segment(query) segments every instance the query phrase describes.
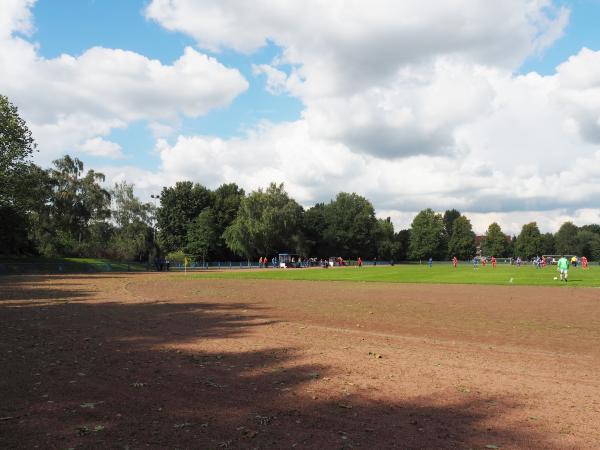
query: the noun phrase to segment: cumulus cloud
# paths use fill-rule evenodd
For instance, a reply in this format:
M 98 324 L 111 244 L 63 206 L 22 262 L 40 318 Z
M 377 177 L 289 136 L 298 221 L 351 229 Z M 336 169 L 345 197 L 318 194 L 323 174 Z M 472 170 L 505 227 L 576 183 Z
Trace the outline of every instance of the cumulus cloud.
M 248 84 L 237 69 L 227 68 L 215 59 L 188 47 L 172 65 L 166 65 L 131 51 L 94 47 L 77 56 L 63 54 L 57 58 L 45 59 L 38 54 L 35 44 L 15 35 L 16 31 L 28 30 L 31 26 L 29 17 L 32 1 L 20 2 L 9 1 L 0 5 L 0 16 L 10 32 L 0 34 L 0 90 L 18 105 L 40 144 L 41 156 L 47 160 L 61 152 L 71 149 L 84 148 L 83 143 L 88 139 L 109 134 L 115 128 L 123 128 L 133 121 L 175 121 L 180 115 L 195 117 L 205 114 L 211 109 L 226 106 L 239 94 L 247 89 Z
M 359 192 L 373 200 L 378 210 L 403 216 L 429 206 L 438 210 L 455 207 L 485 219 L 496 214 L 526 214 L 529 210 L 548 219 L 561 211 L 586 210 L 600 193 L 598 172 L 600 134 L 598 81 L 600 74 L 598 54 L 585 49 L 559 66 L 555 75 L 514 74 L 528 56 L 537 55 L 563 35 L 571 11 L 548 0 L 513 0 L 491 4 L 467 0 L 436 2 L 379 0 L 368 4 L 332 1 L 280 2 L 264 0 L 248 5 L 226 0 L 217 3 L 207 0 L 153 0 L 146 9 L 147 17 L 172 30 L 182 31 L 195 38 L 200 47 L 218 51 L 225 48 L 250 53 L 272 41 L 281 48 L 281 55 L 270 64 L 254 65 L 254 74 L 266 77 L 266 89 L 273 94 L 285 93 L 300 98 L 304 105 L 301 119 L 293 123 L 273 125 L 236 140 L 215 140 L 208 137 L 183 137 L 163 152 L 163 169 L 193 176 L 192 164 L 203 168 L 197 179 L 212 183 L 240 180 L 245 187 L 257 185 L 246 178 L 248 173 L 288 182 L 289 190 L 306 203 L 327 199 L 340 190 Z M 254 154 L 265 166 L 258 168 L 247 157 Z M 335 165 L 343 167 L 339 177 L 333 175 Z
M 559 100 L 567 109 L 577 129 L 585 139 L 593 143 L 600 144 L 600 51 L 594 51 L 584 48 L 576 55 L 574 55 L 557 67 L 557 77 L 560 89 L 556 94 Z
M 31 17 L 31 8 L 36 0 L 4 0 L 0 9 L 0 38 L 7 38 L 14 32 L 25 34 L 28 34 L 32 32 L 33 28 Z
M 454 131 L 462 122 L 487 113 L 494 94 L 486 78 L 486 72 L 491 67 L 509 74 L 529 55 L 539 52 L 560 37 L 568 21 L 569 11 L 544 0 L 514 0 L 484 4 L 475 0 L 455 0 L 448 2 L 437 2 L 378 0 L 370 3 L 331 1 L 280 2 L 265 0 L 248 4 L 233 1 L 187 0 L 153 0 L 146 9 L 146 15 L 168 29 L 182 31 L 194 37 L 200 47 L 216 50 L 230 48 L 242 52 L 251 52 L 271 41 L 282 47 L 282 55 L 272 63 L 254 66 L 255 73 L 266 75 L 268 92 L 287 93 L 301 98 L 306 107 L 304 114 L 309 123 L 312 135 L 342 142 L 354 151 L 391 159 L 415 155 L 451 153 L 456 149 Z
M 353 2 L 308 0 L 303 2 L 211 0 L 151 0 L 145 10 L 145 16 L 168 29 L 192 35 L 199 48 L 215 52 L 215 59 L 189 47 L 174 64 L 166 65 L 129 51 L 93 48 L 78 56 L 65 55 L 49 60 L 39 57 L 34 44 L 16 34 L 30 31 L 29 3 L 9 2 L 14 7 L 7 22 L 13 32 L 0 36 L 0 89 L 13 96 L 31 121 L 38 140 L 62 150 L 69 146 L 111 148 L 105 137 L 115 128 L 124 128 L 133 121 L 146 120 L 154 136 L 161 166 L 152 172 L 133 167 L 103 168 L 112 181 L 129 180 L 146 196 L 185 178 L 213 187 L 225 182 L 236 182 L 249 191 L 273 181 L 285 182 L 289 193 L 306 206 L 331 199 L 339 191 L 356 192 L 372 200 L 381 217 L 391 216 L 397 226 L 407 227 L 418 210 L 429 207 L 439 211 L 456 207 L 470 216 L 477 232 L 483 232 L 491 220 L 498 220 L 510 233 L 517 233 L 524 222 L 537 219 L 545 231 L 565 220 L 598 221 L 595 202 L 600 190 L 600 52 L 584 49 L 557 67 L 555 75 L 518 74 L 518 68 L 527 57 L 538 55 L 564 33 L 570 11 L 549 0 L 511 0 L 489 3 L 478 0 Z M 299 119 L 288 123 L 262 123 L 242 136 L 229 139 L 206 135 L 177 135 L 180 115 L 195 117 L 228 103 L 248 86 L 237 70 L 221 65 L 218 52 L 231 49 L 248 55 L 271 42 L 282 51 L 271 63 L 253 65 L 254 76 L 266 78 L 266 89 L 272 94 L 297 96 L 305 106 Z M 7 69 L 7 60 L 20 61 Z
M 95 156 L 106 157 L 114 159 L 118 159 L 123 158 L 122 147 L 118 144 L 98 137 L 86 140 L 80 147 L 81 151 L 87 154 Z

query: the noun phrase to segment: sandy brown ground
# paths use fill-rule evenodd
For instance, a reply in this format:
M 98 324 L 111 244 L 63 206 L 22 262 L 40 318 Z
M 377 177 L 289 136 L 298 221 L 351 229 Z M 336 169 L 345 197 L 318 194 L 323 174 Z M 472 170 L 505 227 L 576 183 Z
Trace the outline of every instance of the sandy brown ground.
M 193 280 L 165 274 L 0 277 L 0 448 L 118 448 L 122 449 L 171 448 L 335 448 L 544 448 L 600 449 L 600 290 L 574 289 L 277 281 Z

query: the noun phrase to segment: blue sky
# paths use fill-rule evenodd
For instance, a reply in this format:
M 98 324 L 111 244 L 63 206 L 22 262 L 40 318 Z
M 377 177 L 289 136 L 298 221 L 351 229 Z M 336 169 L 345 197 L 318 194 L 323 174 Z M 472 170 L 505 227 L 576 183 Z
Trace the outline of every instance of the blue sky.
M 53 58 L 62 54 L 79 55 L 91 47 L 98 46 L 131 50 L 169 65 L 180 57 L 185 46 L 195 46 L 194 39 L 179 32 L 167 31 L 155 22 L 145 19 L 143 11 L 148 2 L 132 0 L 38 0 L 34 8 L 35 32 L 31 38 L 40 44 L 39 54 L 47 58 Z M 281 54 L 281 49 L 272 43 L 249 55 L 230 50 L 214 54 L 225 66 L 237 68 L 251 84 L 249 90 L 237 97 L 229 107 L 217 109 L 199 118 L 183 118 L 181 126 L 181 134 L 205 134 L 224 138 L 242 135 L 262 120 L 281 122 L 299 119 L 302 109 L 301 101 L 288 95 L 273 95 L 265 90 L 265 78 L 252 73 L 252 64 L 267 64 Z M 600 22 L 600 0 L 577 0 L 563 3 L 571 9 L 570 21 L 564 36 L 541 54 L 529 56 L 519 70 L 522 74 L 533 71 L 546 75 L 554 73 L 556 66 L 584 47 L 600 50 L 600 34 L 597 27 Z M 155 168 L 159 162 L 157 154 L 149 151 L 154 145 L 154 140 L 147 130 L 146 122 L 135 122 L 126 128 L 113 131 L 109 137 L 127 150 L 128 158 L 134 159 L 136 165 L 149 169 Z M 98 158 L 88 157 L 91 164 L 100 163 Z
M 442 211 L 452 207 L 468 213 L 477 231 L 484 231 L 490 221 L 498 221 L 510 232 L 517 232 L 524 221 L 537 220 L 550 232 L 566 219 L 581 223 L 600 222 L 597 201 L 600 185 L 600 0 L 508 0 L 483 4 L 480 0 L 456 0 L 452 3 L 433 0 L 377 0 L 340 5 L 325 0 L 238 2 L 211 0 L 14 0 L 0 2 L 0 91 L 14 102 L 30 125 L 40 149 L 36 161 L 45 166 L 65 152 L 80 157 L 86 165 L 106 172 L 108 184 L 127 179 L 143 199 L 178 180 L 187 179 L 212 187 L 234 181 L 248 191 L 274 182 L 284 182 L 289 193 L 305 206 L 330 199 L 341 191 L 354 191 L 372 200 L 379 215 L 404 228 L 419 210 L 428 207 Z M 580 187 L 566 193 L 557 188 L 561 184 Z
M 521 68 L 521 72 L 535 71 L 545 75 L 554 73 L 556 66 L 566 60 L 570 56 L 576 54 L 582 47 L 586 47 L 597 50 L 600 49 L 600 33 L 598 32 L 600 21 L 600 0 L 575 0 L 570 2 L 561 2 L 566 6 L 570 8 L 571 12 L 569 23 L 565 31 L 565 36 L 558 40 L 549 48 L 540 55 L 528 58 Z
M 181 33 L 168 31 L 144 17 L 143 11 L 148 1 L 126 0 L 38 0 L 33 10 L 36 32 L 30 37 L 40 44 L 39 54 L 47 58 L 54 58 L 62 54 L 79 55 L 94 46 L 130 50 L 160 61 L 165 64 L 171 64 L 180 57 L 185 47 L 195 45 L 194 40 Z M 217 109 L 200 118 L 183 118 L 180 130 L 182 134 L 205 134 L 224 138 L 242 135 L 262 120 L 268 120 L 273 122 L 295 120 L 300 116 L 302 105 L 298 99 L 285 95 L 273 95 L 266 91 L 264 77 L 252 75 L 252 64 L 269 64 L 282 50 L 271 44 L 248 56 L 234 51 L 226 51 L 213 54 L 224 65 L 237 68 L 250 83 L 250 88 L 235 99 L 229 107 Z M 156 168 L 159 162 L 158 155 L 150 150 L 154 145 L 154 139 L 148 132 L 145 122 L 134 122 L 126 128 L 113 131 L 109 136 L 110 140 L 119 143 L 127 152 L 128 159 L 135 160 L 135 165 L 148 169 Z M 90 164 L 107 163 L 97 158 L 87 156 Z M 108 163 L 121 164 L 122 160 Z

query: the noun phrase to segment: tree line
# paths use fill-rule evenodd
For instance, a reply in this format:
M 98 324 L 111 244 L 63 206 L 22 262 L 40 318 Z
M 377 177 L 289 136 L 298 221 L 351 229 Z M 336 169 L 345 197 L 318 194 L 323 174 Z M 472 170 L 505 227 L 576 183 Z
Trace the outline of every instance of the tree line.
M 334 199 L 305 208 L 287 194 L 282 184 L 271 183 L 268 187 L 247 193 L 234 183 L 224 184 L 213 190 L 191 181 L 182 181 L 161 190 L 158 205 L 141 201 L 134 193 L 134 186 L 125 182 L 119 183 L 108 189 L 104 187 L 105 175 L 92 169 L 85 170 L 83 162 L 67 155 L 54 161 L 51 168 L 43 169 L 30 160 L 37 147 L 28 126 L 7 98 L 0 95 L 0 253 L 6 255 L 23 255 L 100 257 L 132 261 L 148 261 L 158 256 L 172 254 L 187 255 L 197 260 L 224 260 L 269 258 L 280 252 L 296 253 L 303 257 L 342 257 L 401 261 L 429 259 L 446 260 L 455 256 L 460 259 L 472 259 L 479 244 L 482 254 L 490 256 L 530 258 L 537 255 L 562 253 L 584 255 L 593 260 L 600 260 L 600 225 L 576 226 L 568 221 L 555 233 L 541 234 L 535 222 L 524 225 L 519 236 L 507 236 L 497 223 L 492 223 L 483 237 L 477 238 L 467 217 L 453 208 L 441 214 L 427 208 L 416 215 L 409 229 L 395 231 L 390 218 L 378 219 L 371 201 L 355 193 L 340 192 Z

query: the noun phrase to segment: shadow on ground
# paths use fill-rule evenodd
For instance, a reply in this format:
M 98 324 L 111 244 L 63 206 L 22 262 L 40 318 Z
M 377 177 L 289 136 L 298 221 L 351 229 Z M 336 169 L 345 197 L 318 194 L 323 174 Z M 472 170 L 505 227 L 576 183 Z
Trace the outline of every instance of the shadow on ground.
M 251 304 L 208 302 L 186 303 L 123 303 L 63 302 L 70 297 L 84 300 L 91 294 L 79 286 L 45 294 L 45 287 L 31 279 L 0 286 L 0 294 L 21 300 L 18 305 L 0 301 L 0 447 L 5 448 L 248 448 L 487 448 L 549 448 L 543 437 L 528 431 L 489 427 L 492 422 L 517 405 L 484 399 L 468 400 L 454 405 L 440 404 L 438 399 L 427 398 L 395 403 L 378 403 L 363 395 L 330 394 L 321 399 L 318 386 L 336 375 L 336 368 L 302 363 L 294 348 L 255 348 L 244 338 L 273 323 Z M 207 347 L 228 338 L 241 347 L 234 351 L 196 351 L 188 346 L 200 343 Z M 51 299 L 43 304 L 26 305 L 28 299 Z

